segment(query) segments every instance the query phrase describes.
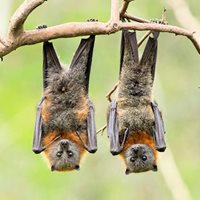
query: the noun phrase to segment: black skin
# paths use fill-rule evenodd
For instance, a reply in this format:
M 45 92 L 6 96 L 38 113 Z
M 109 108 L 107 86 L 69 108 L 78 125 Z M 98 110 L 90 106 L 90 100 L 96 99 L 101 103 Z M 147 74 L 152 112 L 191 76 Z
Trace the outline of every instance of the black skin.
M 148 101 L 151 97 L 151 87 L 152 87 L 155 74 L 155 70 L 157 53 L 157 41 L 158 33 L 153 33 L 153 38 L 149 38 L 141 60 L 139 64 L 137 42 L 136 38 L 133 33 L 127 31 L 123 31 L 122 34 L 121 53 L 120 76 L 122 76 L 121 72 L 129 74 L 130 80 L 125 80 L 128 82 L 124 84 L 124 89 L 123 86 L 119 85 L 119 90 L 122 90 L 118 93 L 122 97 L 127 98 L 127 105 L 134 107 L 140 114 L 140 108 L 142 108 L 143 103 L 140 102 L 140 96 L 145 97 Z M 118 103 L 116 100 L 112 100 L 110 108 L 108 112 L 108 136 L 110 140 L 110 152 L 114 155 L 119 154 L 123 149 L 124 140 L 128 137 L 126 132 L 127 128 L 129 132 L 133 131 L 142 130 L 147 130 L 153 136 L 157 151 L 164 151 L 166 148 L 164 137 L 164 124 L 160 110 L 159 110 L 156 102 L 152 101 L 149 105 L 151 107 L 154 117 L 153 122 L 151 118 L 146 118 L 146 113 L 140 115 L 140 120 L 135 118 L 133 113 L 132 120 L 132 124 L 127 125 L 120 133 L 119 126 L 120 119 L 117 113 L 118 109 Z M 140 65 L 139 67 L 145 66 L 150 68 L 148 74 L 140 75 L 140 78 L 145 75 L 144 79 L 151 79 L 149 81 L 151 85 L 146 84 L 145 82 L 141 84 L 140 80 L 133 82 L 133 78 L 130 78 L 131 74 L 129 71 L 132 65 L 128 66 L 126 64 L 132 62 L 134 67 Z M 129 49 L 129 53 L 124 57 L 125 48 Z M 141 107 L 135 107 L 135 104 L 141 104 Z M 124 123 L 126 124 L 126 117 L 129 116 L 125 116 Z M 141 127 L 137 127 L 136 124 L 140 124 Z M 140 122 L 142 118 L 145 123 Z M 125 69 L 122 67 L 126 67 Z
M 33 144 L 33 151 L 38 154 L 45 150 L 47 147 L 42 145 L 43 138 L 49 133 L 55 131 L 59 132 L 68 131 L 74 132 L 80 139 L 87 151 L 91 153 L 95 153 L 97 149 L 96 129 L 94 115 L 94 108 L 92 103 L 89 99 L 88 94 L 89 80 L 95 36 L 91 36 L 87 39 L 82 39 L 80 44 L 75 54 L 68 71 L 66 71 L 62 68 L 52 44 L 48 42 L 44 42 L 43 51 L 43 82 L 44 94 L 54 100 L 51 103 L 52 105 L 49 111 L 53 120 L 51 120 L 47 123 L 42 121 L 41 110 L 42 112 L 42 105 L 46 97 L 43 96 L 37 108 L 36 120 L 35 125 Z M 81 98 L 84 98 L 88 107 L 88 114 L 86 119 L 82 121 L 77 121 L 75 114 L 81 105 Z M 49 146 L 53 146 L 51 155 L 54 156 L 59 154 L 59 149 L 63 149 L 63 143 L 66 143 L 65 139 L 56 138 Z M 79 159 L 77 155 L 76 157 L 68 168 L 69 169 L 78 169 Z M 67 141 L 67 148 L 77 151 L 79 150 L 73 142 Z M 87 134 L 87 143 L 85 144 L 80 133 L 84 132 Z M 52 165 L 52 170 L 62 170 L 62 166 L 56 165 L 58 166 Z

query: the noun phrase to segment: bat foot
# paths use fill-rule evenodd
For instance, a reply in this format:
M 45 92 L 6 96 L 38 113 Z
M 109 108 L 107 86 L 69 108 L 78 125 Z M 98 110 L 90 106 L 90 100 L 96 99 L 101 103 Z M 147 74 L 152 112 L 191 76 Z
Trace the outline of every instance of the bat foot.
M 88 18 L 87 22 L 98 22 L 98 20 L 93 18 L 89 19 Z
M 40 24 L 36 26 L 37 31 L 38 30 L 47 28 L 47 25 L 43 24 Z
M 154 18 L 156 19 L 151 19 L 150 21 L 151 23 L 162 24 L 168 24 L 165 20 L 161 19 Z

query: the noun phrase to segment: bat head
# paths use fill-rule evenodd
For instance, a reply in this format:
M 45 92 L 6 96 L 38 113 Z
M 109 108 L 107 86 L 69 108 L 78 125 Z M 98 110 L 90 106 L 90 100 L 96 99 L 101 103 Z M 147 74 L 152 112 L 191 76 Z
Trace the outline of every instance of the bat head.
M 65 171 L 78 170 L 80 169 L 79 165 L 80 161 L 80 151 L 78 145 L 71 141 L 67 139 L 62 139 L 53 143 L 45 150 L 45 154 L 51 167 L 51 170 L 54 171 Z
M 126 174 L 143 172 L 151 170 L 153 171 L 157 171 L 156 159 L 154 153 L 154 152 L 148 145 L 144 144 L 134 144 L 125 151 L 124 154 L 125 162 L 127 167 L 125 172 Z

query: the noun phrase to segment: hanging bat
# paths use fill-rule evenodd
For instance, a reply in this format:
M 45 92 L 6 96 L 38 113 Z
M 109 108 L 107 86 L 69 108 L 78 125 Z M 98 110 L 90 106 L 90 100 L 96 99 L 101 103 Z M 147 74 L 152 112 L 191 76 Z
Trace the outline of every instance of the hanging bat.
M 68 70 L 62 68 L 57 56 L 52 43 L 44 42 L 43 49 L 43 96 L 40 101 L 37 110 L 34 134 L 33 143 L 33 151 L 37 154 L 43 152 L 48 161 L 49 164 L 52 171 L 68 171 L 80 168 L 80 161 L 86 149 L 89 153 L 95 153 L 97 149 L 96 129 L 94 115 L 94 107 L 88 96 L 89 78 L 90 74 L 95 36 L 91 35 L 88 39 L 82 39 Z
M 157 151 L 163 152 L 166 147 L 164 137 L 165 130 L 161 112 L 159 111 L 157 103 L 152 98 L 152 90 L 155 73 L 155 69 L 157 52 L 157 41 L 158 33 L 153 33 L 153 38 L 149 37 L 142 57 L 140 62 L 138 56 L 138 50 L 136 36 L 136 32 L 123 31 L 122 34 L 121 50 L 120 69 L 120 75 L 118 88 L 118 92 L 116 100 L 113 100 L 108 111 L 108 135 L 110 142 L 110 150 L 113 155 L 120 155 L 124 160 L 126 167 L 126 174 L 134 172 L 142 172 L 150 170 L 157 171 L 157 166 L 156 161 L 157 155 Z

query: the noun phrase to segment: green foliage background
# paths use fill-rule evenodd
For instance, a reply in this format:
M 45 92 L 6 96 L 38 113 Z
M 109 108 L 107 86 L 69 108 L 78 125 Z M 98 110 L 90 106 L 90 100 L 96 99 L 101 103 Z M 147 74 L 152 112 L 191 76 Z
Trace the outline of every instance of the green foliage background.
M 6 56 L 0 64 L 0 200 L 19 200 L 32 199 L 43 200 L 48 199 L 97 200 L 104 199 L 108 200 L 131 199 L 146 200 L 150 199 L 159 200 L 165 200 L 174 199 L 160 171 L 156 173 L 150 172 L 125 176 L 125 170 L 120 159 L 109 154 L 109 144 L 105 132 L 103 136 L 98 135 L 98 141 L 99 151 L 94 155 L 87 155 L 82 164 L 80 172 L 60 173 L 52 173 L 47 167 L 41 156 L 33 154 L 31 150 L 36 106 L 42 94 L 42 43 L 31 46 L 24 46 Z M 199 56 L 189 40 L 181 36 L 176 37 L 172 34 L 162 33 L 159 40 L 159 49 L 154 94 L 163 112 L 167 134 L 166 139 L 171 148 L 180 173 L 190 192 L 193 199 L 199 199 L 200 172 L 200 142 L 199 138 L 200 130 L 200 90 L 198 86 L 200 82 L 200 67 Z M 98 36 L 96 39 L 90 85 L 90 95 L 96 107 L 96 113 L 97 129 L 105 124 L 106 114 L 108 103 L 105 96 L 118 79 L 120 33 L 110 35 Z M 35 10 L 29 17 L 25 25 L 26 29 L 33 29 L 39 24 L 45 24 L 49 26 L 72 21 L 85 21 L 91 17 L 105 22 L 109 19 L 110 11 L 110 1 L 95 1 L 87 0 L 81 1 L 49 0 Z M 168 4 L 164 1 L 154 0 L 139 0 L 131 3 L 129 13 L 150 19 L 160 17 L 163 9 Z M 78 45 L 80 38 L 54 40 L 54 44 L 63 63 L 70 63 L 74 52 Z M 200 3 L 194 0 L 187 1 L 194 15 L 199 18 L 199 11 Z M 21 4 L 22 0 L 12 1 L 8 16 L 13 14 L 16 8 Z M 168 20 L 170 24 L 177 24 L 172 11 L 168 9 Z M 161 155 L 165 158 L 165 152 Z M 144 33 L 139 33 L 139 37 Z

